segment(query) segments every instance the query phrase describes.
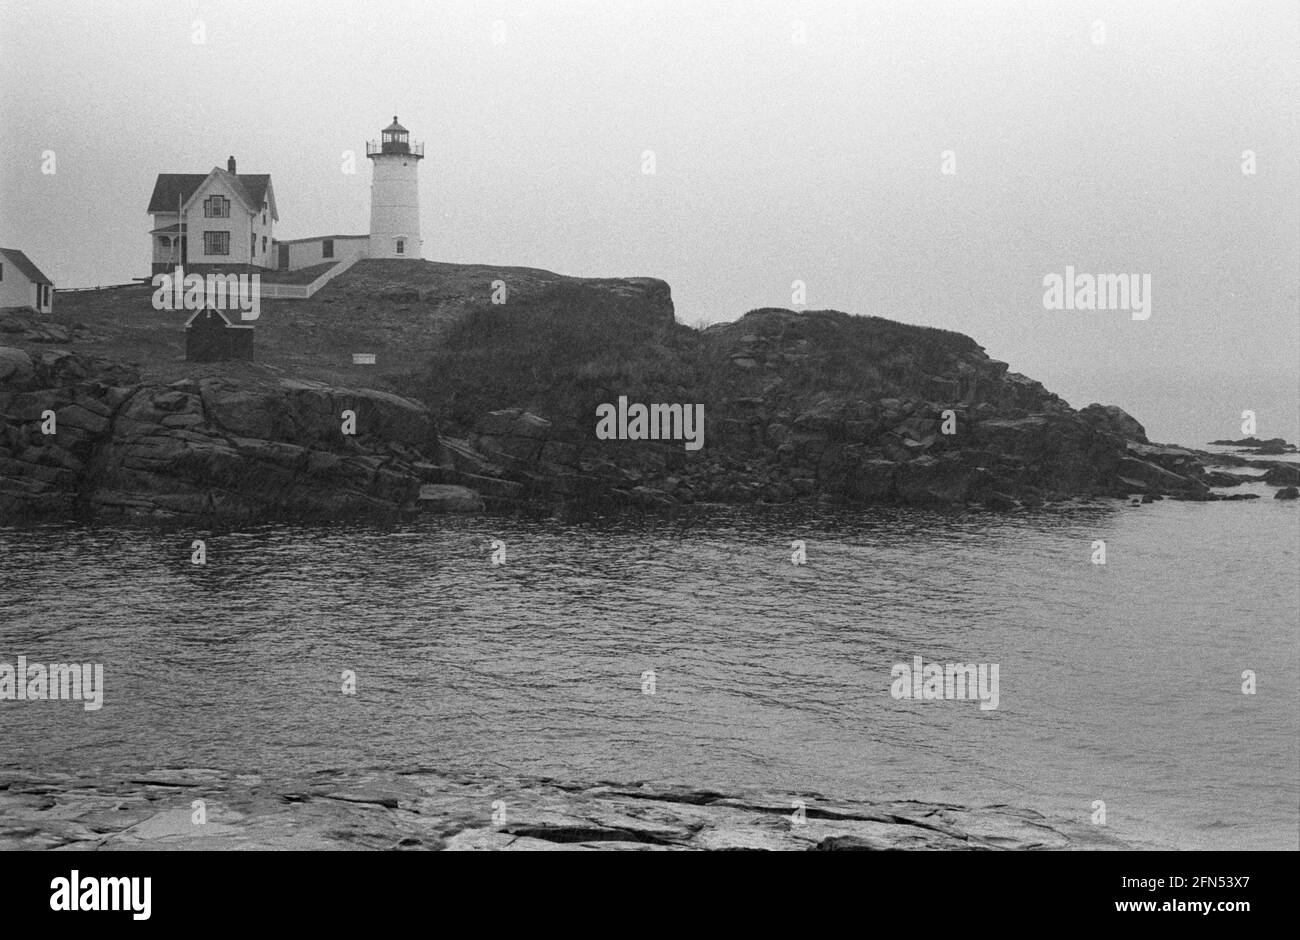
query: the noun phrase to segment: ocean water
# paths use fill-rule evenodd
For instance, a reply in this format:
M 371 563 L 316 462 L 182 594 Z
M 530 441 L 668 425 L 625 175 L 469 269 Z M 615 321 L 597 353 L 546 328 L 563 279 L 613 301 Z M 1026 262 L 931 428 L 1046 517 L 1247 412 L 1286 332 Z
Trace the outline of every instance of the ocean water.
M 705 509 L 688 520 L 424 518 L 392 528 L 269 525 L 219 531 L 66 524 L 0 528 L 0 661 L 104 663 L 105 705 L 93 713 L 72 702 L 0 701 L 0 769 L 134 772 L 163 767 L 212 767 L 288 780 L 312 770 L 428 767 L 585 779 L 650 780 L 850 798 L 1006 803 L 1085 822 L 1103 799 L 1109 833 L 1140 847 L 1296 849 L 1299 839 L 1300 504 L 1272 500 L 1270 487 L 1250 485 L 1266 498 L 1237 503 L 1109 502 L 1012 514 L 732 507 Z M 898 701 L 889 694 L 893 665 L 924 661 L 997 663 L 1000 705 L 983 711 L 975 701 Z M 193 538 L 207 540 L 207 565 L 190 564 Z M 507 561 L 491 565 L 491 539 L 504 541 Z M 356 695 L 341 694 L 343 670 L 356 673 Z M 807 564 L 790 562 L 795 539 L 806 543 Z M 1257 674 L 1257 694 L 1242 694 L 1244 670 Z M 1094 541 L 1106 541 L 1106 565 L 1092 564 Z M 654 671 L 654 694 L 642 690 L 647 671 Z

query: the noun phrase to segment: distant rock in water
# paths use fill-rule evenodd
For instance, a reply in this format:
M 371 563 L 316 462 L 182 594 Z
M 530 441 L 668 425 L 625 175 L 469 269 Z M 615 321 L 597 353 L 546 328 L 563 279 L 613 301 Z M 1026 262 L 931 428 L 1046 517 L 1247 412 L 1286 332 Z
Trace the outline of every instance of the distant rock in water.
M 1300 490 L 1295 486 L 1288 486 L 1279 490 L 1274 496 L 1275 499 L 1291 500 L 1300 498 Z
M 1297 447 L 1280 438 L 1262 440 L 1252 436 L 1234 441 L 1223 439 L 1210 442 L 1213 446 L 1232 446 L 1244 450 L 1252 451 L 1260 455 L 1278 455 L 1297 452 Z
M 1268 484 L 1278 486 L 1300 486 L 1300 464 L 1288 464 L 1275 461 L 1273 466 L 1264 474 L 1263 481 Z

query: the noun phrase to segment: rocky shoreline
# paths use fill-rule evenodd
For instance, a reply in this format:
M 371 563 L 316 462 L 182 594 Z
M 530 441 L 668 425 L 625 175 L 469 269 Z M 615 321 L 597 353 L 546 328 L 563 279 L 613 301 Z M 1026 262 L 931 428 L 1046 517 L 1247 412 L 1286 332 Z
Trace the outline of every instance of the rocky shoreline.
M 500 269 L 515 285 L 510 305 L 498 308 L 445 286 L 461 269 L 422 262 L 362 262 L 327 286 L 317 307 L 268 304 L 257 363 L 122 362 L 103 355 L 116 303 L 97 323 L 46 324 L 22 313 L 0 317 L 0 521 L 118 514 L 186 520 L 389 518 L 421 511 L 630 507 L 669 512 L 703 502 L 981 507 L 1002 512 L 1080 498 L 1216 500 L 1259 497 L 1214 490 L 1262 480 L 1286 499 L 1300 482 L 1297 464 L 1151 443 L 1140 423 L 1117 407 L 1094 404 L 1078 410 L 960 334 L 830 311 L 761 310 L 699 332 L 676 323 L 667 285 L 653 279 L 583 280 L 521 269 Z M 418 335 L 428 355 L 376 387 L 327 381 L 275 364 L 296 352 L 306 320 L 325 322 L 355 300 L 362 284 L 390 343 L 401 347 L 402 323 L 436 320 L 439 330 Z M 600 440 L 595 433 L 597 407 L 619 399 L 700 406 L 705 416 L 703 447 L 692 453 L 678 440 Z M 374 294 L 375 285 L 395 278 L 424 288 Z
M 132 775 L 52 775 L 0 770 L 0 850 L 500 850 L 511 851 L 590 850 L 1006 850 L 1122 849 L 1125 845 L 1096 826 L 1047 818 L 1035 812 L 1003 805 L 975 807 L 914 801 L 857 802 L 828 799 L 814 793 L 795 796 L 709 790 L 647 783 L 575 783 L 542 778 L 495 778 L 417 770 L 401 773 L 319 773 L 289 784 L 204 769 L 170 769 Z

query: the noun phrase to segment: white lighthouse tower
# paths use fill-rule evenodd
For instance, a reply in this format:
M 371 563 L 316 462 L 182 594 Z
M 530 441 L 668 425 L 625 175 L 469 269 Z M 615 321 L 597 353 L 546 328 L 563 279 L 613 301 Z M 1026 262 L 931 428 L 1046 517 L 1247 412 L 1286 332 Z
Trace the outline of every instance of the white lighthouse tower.
M 421 258 L 418 192 L 418 166 L 424 155 L 422 143 L 410 143 L 408 132 L 394 116 L 393 123 L 381 132 L 381 140 L 367 142 L 367 157 L 373 161 L 369 253 L 371 258 Z

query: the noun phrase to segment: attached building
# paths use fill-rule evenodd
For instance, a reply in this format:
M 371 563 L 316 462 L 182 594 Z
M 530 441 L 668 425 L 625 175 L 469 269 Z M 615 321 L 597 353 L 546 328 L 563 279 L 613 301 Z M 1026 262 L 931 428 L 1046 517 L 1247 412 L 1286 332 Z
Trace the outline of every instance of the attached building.
M 281 271 L 290 271 L 327 263 L 367 257 L 369 249 L 370 237 L 366 235 L 333 235 L 276 242 L 277 251 L 276 268 Z

